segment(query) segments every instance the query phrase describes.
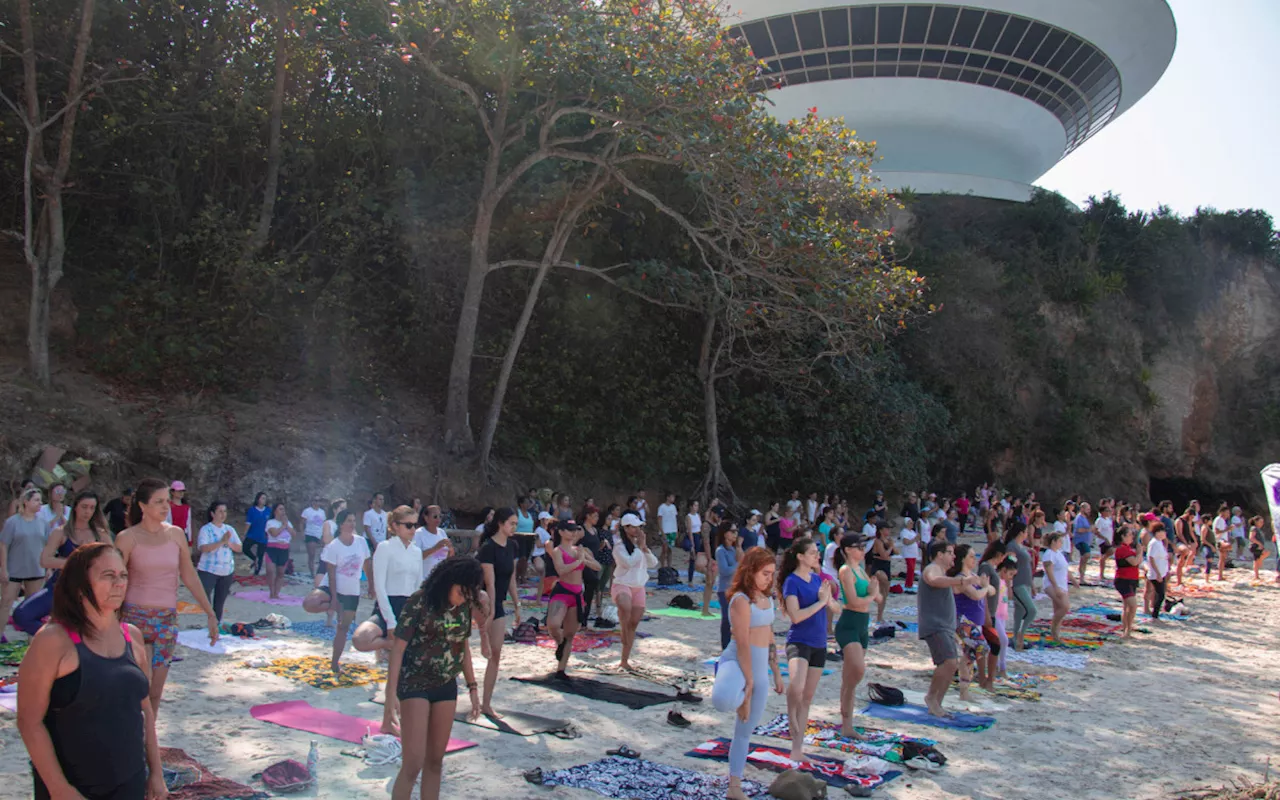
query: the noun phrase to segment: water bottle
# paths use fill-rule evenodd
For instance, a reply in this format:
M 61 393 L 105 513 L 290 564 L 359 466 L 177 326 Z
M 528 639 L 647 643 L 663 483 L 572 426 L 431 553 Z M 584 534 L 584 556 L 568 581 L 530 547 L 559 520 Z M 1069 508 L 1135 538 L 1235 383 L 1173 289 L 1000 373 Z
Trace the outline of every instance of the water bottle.
M 317 770 L 319 757 L 317 741 L 313 740 L 311 742 L 306 764 L 308 772 L 314 781 L 318 778 Z

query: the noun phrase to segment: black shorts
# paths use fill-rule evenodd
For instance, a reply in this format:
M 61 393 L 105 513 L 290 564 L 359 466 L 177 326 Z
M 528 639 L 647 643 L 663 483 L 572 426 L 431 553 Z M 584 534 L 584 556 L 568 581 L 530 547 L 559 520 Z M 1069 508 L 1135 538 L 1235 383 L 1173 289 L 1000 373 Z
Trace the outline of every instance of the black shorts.
M 537 538 L 536 534 L 530 533 L 518 533 L 514 535 L 518 546 L 518 557 L 521 559 L 529 559 L 534 549 Z
M 1139 582 L 1137 579 L 1121 578 L 1116 578 L 1114 581 L 1115 587 L 1121 596 L 1126 599 L 1135 596 Z
M 28 582 L 37 580 L 42 581 L 46 580 L 44 575 L 26 578 L 18 577 L 10 577 L 9 580 L 10 583 L 22 584 Z
M 289 559 L 289 550 L 285 548 L 273 547 L 268 547 L 266 550 L 267 555 L 273 564 L 282 567 L 286 565 Z
M 786 648 L 786 654 L 788 661 L 795 659 L 802 659 L 808 662 L 809 668 L 823 668 L 826 662 L 827 654 L 826 646 L 817 647 L 796 643 L 787 643 Z
M 381 605 L 375 603 L 375 611 L 368 621 L 376 623 L 380 628 L 385 637 L 388 632 L 388 625 L 382 614 Z M 404 596 L 389 596 L 388 599 L 392 612 L 396 617 L 398 622 L 398 617 L 408 597 Z
M 397 688 L 397 698 L 402 701 L 409 699 L 424 699 L 432 703 L 441 702 L 456 702 L 458 695 L 458 684 L 456 678 L 440 686 L 425 690 L 403 693 Z
M 357 612 L 360 599 L 360 595 L 350 595 L 338 594 L 339 605 L 341 610 L 347 612 Z
M 1265 548 L 1255 543 L 1251 543 L 1249 546 L 1249 550 L 1254 560 L 1257 560 L 1263 557 L 1265 552 Z
M 868 574 L 873 575 L 879 572 L 883 572 L 887 577 L 891 577 L 891 561 L 887 559 L 871 558 L 867 558 L 868 570 Z

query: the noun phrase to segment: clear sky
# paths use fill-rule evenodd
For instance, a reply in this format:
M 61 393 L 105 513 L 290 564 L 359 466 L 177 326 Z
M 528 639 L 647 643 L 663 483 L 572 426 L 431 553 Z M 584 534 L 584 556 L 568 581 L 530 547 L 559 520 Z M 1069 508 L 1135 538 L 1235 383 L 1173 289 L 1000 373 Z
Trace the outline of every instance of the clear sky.
M 1184 216 L 1200 206 L 1221 209 L 1262 208 L 1280 223 L 1280 0 L 1169 0 L 1179 29 L 1175 57 L 1160 82 L 1145 97 L 1046 174 L 1036 185 L 1059 192 L 1077 203 L 1109 191 L 1118 195 L 1130 210 L 1150 210 L 1163 203 Z

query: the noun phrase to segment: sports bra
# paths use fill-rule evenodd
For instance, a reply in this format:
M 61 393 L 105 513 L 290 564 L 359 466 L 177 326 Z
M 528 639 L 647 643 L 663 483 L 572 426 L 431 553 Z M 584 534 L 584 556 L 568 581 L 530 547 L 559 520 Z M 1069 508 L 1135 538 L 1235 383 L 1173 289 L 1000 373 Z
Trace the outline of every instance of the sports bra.
M 574 571 L 579 571 L 585 568 L 585 558 L 580 558 L 575 561 L 571 561 L 567 559 L 564 559 L 564 563 L 566 567 L 572 567 Z M 564 549 L 560 548 L 562 559 L 564 558 Z
M 867 596 L 869 591 L 869 582 L 866 578 L 859 576 L 857 572 L 850 567 L 855 576 L 855 593 L 858 598 L 863 598 Z M 843 582 L 838 580 L 840 586 L 842 603 L 847 606 L 847 598 L 845 588 Z
M 737 597 L 742 597 L 747 599 L 750 607 L 750 627 L 754 628 L 756 627 L 771 626 L 775 618 L 775 607 L 773 599 L 770 597 L 770 605 L 768 609 L 764 609 L 757 606 L 745 593 L 739 592 L 732 597 L 729 603 L 736 601 Z

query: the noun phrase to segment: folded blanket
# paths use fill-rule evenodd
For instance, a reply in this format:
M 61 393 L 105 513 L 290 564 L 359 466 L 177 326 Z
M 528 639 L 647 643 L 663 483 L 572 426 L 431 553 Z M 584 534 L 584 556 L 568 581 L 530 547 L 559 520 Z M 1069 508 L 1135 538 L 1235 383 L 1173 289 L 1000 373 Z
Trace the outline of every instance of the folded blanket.
M 203 629 L 179 631 L 177 639 L 179 645 L 209 653 L 221 655 L 237 654 L 276 648 L 286 647 L 290 644 L 284 640 L 261 638 L 245 639 L 223 634 L 215 645 L 209 645 L 209 633 Z
M 859 738 L 853 739 L 842 737 L 840 724 L 822 720 L 809 720 L 805 735 L 805 744 L 829 749 L 845 753 L 868 755 L 896 763 L 903 762 L 902 744 L 912 743 L 931 747 L 937 745 L 933 739 L 917 737 L 877 728 L 857 726 L 853 729 Z M 790 740 L 789 720 L 785 714 L 779 714 L 772 720 L 757 727 L 753 734 Z
M 726 794 L 729 779 L 721 770 L 715 775 L 703 773 L 641 759 L 631 759 L 615 756 L 586 764 L 550 772 L 536 771 L 526 776 L 527 780 L 546 786 L 563 786 L 590 790 L 604 796 L 624 800 L 635 798 L 642 800 L 722 800 Z M 765 800 L 769 797 L 767 789 L 756 781 L 742 780 L 742 790 L 747 797 Z
M 1011 648 L 1006 655 L 1009 662 L 1023 663 L 1038 666 L 1077 670 L 1083 670 L 1087 666 L 1089 656 L 1081 653 L 1058 650 L 1042 650 L 1038 649 L 1018 651 Z
M 755 766 L 777 772 L 795 769 L 813 775 L 830 786 L 840 788 L 851 786 L 873 789 L 901 775 L 900 771 L 891 771 L 879 774 L 857 772 L 847 768 L 842 760 L 807 754 L 804 762 L 791 761 L 790 750 L 752 743 L 748 747 L 747 762 Z M 704 743 L 687 752 L 686 756 L 724 761 L 728 761 L 731 739 L 721 737 Z

